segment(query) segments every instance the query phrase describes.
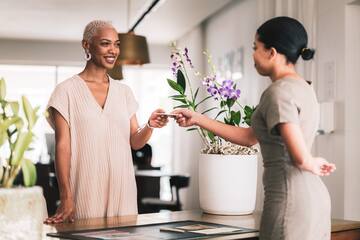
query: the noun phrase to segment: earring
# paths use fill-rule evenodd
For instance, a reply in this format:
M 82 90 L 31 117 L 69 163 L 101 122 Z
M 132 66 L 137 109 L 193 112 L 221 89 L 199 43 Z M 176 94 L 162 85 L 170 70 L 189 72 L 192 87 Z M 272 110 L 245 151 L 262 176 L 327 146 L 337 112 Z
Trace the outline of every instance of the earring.
M 84 57 L 86 61 L 89 61 L 91 58 L 92 57 L 90 52 L 86 51 L 85 52 L 85 57 Z

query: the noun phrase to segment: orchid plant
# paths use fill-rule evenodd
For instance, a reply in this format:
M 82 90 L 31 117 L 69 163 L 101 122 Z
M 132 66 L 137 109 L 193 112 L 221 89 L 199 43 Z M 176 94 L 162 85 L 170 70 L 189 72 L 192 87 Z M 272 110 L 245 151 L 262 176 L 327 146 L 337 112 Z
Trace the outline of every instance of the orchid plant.
M 244 106 L 240 104 L 239 99 L 241 94 L 241 90 L 237 88 L 236 83 L 231 79 L 223 79 L 217 75 L 215 65 L 213 64 L 211 55 L 206 51 L 203 52 L 210 67 L 210 74 L 205 75 L 196 70 L 189 56 L 189 48 L 179 49 L 174 42 L 171 46 L 172 51 L 171 56 L 172 63 L 171 68 L 173 75 L 176 80 L 167 79 L 168 85 L 178 93 L 169 97 L 179 103 L 175 108 L 186 108 L 198 112 L 198 107 L 206 101 L 211 98 L 218 102 L 218 106 L 207 109 L 200 113 L 204 114 L 217 109 L 216 119 L 223 117 L 223 122 L 230 125 L 237 126 L 251 125 L 251 116 L 255 108 L 247 105 Z M 228 142 L 211 132 L 196 126 L 195 128 L 190 128 L 186 131 L 198 131 L 205 147 L 202 151 L 203 153 L 218 154 L 254 154 L 257 149 L 232 144 Z M 205 87 L 208 94 L 205 98 L 198 100 L 199 86 L 194 92 L 190 83 L 190 76 L 192 75 L 200 80 L 204 88 Z M 190 94 L 186 93 L 187 87 Z

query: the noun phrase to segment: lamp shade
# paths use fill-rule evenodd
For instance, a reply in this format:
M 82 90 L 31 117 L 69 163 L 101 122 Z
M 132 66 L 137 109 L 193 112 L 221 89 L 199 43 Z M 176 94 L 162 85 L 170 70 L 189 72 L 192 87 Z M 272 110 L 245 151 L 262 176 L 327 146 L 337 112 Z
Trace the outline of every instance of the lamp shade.
M 114 80 L 119 80 L 123 79 L 122 68 L 122 66 L 117 64 L 115 64 L 113 68 L 107 71 L 111 78 L 116 79 Z
M 144 36 L 136 35 L 132 32 L 128 33 L 120 33 L 118 34 L 120 42 L 120 54 L 117 60 L 117 66 L 118 64 L 125 65 L 140 65 L 145 64 L 150 62 L 149 55 L 148 47 L 146 39 Z

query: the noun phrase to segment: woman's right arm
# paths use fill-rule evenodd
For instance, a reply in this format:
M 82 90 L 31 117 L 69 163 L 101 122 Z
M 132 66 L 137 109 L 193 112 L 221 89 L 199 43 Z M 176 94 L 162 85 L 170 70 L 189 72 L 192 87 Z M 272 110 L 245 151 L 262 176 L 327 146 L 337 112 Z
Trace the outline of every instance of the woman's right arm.
M 207 117 L 199 113 L 186 109 L 176 109 L 171 113 L 178 114 L 176 120 L 179 125 L 183 127 L 187 127 L 195 125 L 212 132 L 216 135 L 226 140 L 239 145 L 246 146 L 250 146 L 254 145 L 258 142 L 256 137 L 251 127 L 247 128 L 240 127 L 228 125 L 223 123 Z
M 70 222 L 74 221 L 74 206 L 72 196 L 70 189 L 70 184 L 69 180 L 70 176 L 70 161 L 71 155 L 70 134 L 70 130 L 68 125 L 66 121 L 56 109 L 52 108 L 50 110 L 54 120 L 55 130 L 56 147 L 55 156 L 55 166 L 57 179 L 59 188 L 60 200 L 61 202 L 59 206 L 55 215 L 46 219 L 45 223 L 58 223 L 63 222 L 69 220 Z

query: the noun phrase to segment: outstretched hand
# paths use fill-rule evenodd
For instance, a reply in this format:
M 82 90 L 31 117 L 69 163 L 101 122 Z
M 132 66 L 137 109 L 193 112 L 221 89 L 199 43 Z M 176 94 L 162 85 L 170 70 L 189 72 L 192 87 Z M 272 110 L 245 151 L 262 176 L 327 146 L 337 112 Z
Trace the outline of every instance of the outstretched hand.
M 47 218 L 44 222 L 44 223 L 49 224 L 53 224 L 67 222 L 74 222 L 75 208 L 72 199 L 65 199 L 67 200 L 62 200 L 55 214 L 51 217 Z
M 195 112 L 188 109 L 180 108 L 171 112 L 171 113 L 176 115 L 175 119 L 179 126 L 184 127 L 189 127 L 197 124 L 198 113 Z
M 165 126 L 168 122 L 168 116 L 162 115 L 160 114 L 166 112 L 162 109 L 156 109 L 151 115 L 148 122 L 151 127 L 156 128 L 161 128 Z
M 311 170 L 314 174 L 321 176 L 327 176 L 329 175 L 336 170 L 336 168 L 335 164 L 331 163 L 330 163 L 323 158 L 319 157 L 314 157 L 313 160 L 313 166 Z

